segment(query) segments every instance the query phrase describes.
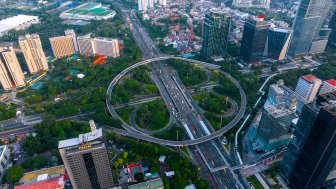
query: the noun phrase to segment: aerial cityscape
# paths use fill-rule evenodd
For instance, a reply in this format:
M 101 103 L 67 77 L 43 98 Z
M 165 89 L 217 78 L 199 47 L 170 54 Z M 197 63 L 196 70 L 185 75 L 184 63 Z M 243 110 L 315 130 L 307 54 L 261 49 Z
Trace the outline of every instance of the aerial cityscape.
M 103 0 L 99 1 L 53 0 L 0 0 L 0 188 L 9 189 L 332 189 L 336 188 L 336 0 Z

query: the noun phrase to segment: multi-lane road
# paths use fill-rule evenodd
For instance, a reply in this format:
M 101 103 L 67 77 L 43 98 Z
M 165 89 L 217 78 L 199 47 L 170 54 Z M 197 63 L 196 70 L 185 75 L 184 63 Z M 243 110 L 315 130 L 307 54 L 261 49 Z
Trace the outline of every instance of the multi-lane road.
M 177 146 L 196 145 L 189 147 L 193 157 L 198 159 L 202 167 L 206 167 L 213 188 L 245 188 L 246 186 L 239 175 L 231 169 L 231 163 L 228 155 L 219 141 L 217 137 L 219 137 L 228 130 L 237 124 L 244 114 L 246 103 L 246 98 L 244 92 L 237 81 L 224 72 L 220 72 L 229 77 L 236 85 L 240 91 L 242 103 L 237 116 L 230 124 L 215 133 L 211 126 L 204 116 L 195 102 L 179 78 L 177 74 L 164 60 L 172 58 L 178 59 L 197 64 L 210 68 L 219 70 L 219 66 L 198 61 L 173 57 L 167 57 L 162 54 L 155 45 L 141 24 L 133 11 L 122 9 L 125 19 L 129 25 L 136 41 L 142 51 L 143 55 L 146 60 L 132 66 L 122 72 L 114 78 L 109 87 L 107 93 L 107 107 L 114 118 L 119 118 L 111 104 L 111 95 L 113 87 L 123 75 L 132 69 L 138 66 L 150 63 L 153 70 L 152 77 L 159 89 L 160 93 L 170 112 L 181 126 L 183 127 L 191 140 L 185 141 L 169 141 L 155 138 L 138 131 L 124 122 L 123 127 L 128 130 L 128 133 L 138 138 L 165 145 Z

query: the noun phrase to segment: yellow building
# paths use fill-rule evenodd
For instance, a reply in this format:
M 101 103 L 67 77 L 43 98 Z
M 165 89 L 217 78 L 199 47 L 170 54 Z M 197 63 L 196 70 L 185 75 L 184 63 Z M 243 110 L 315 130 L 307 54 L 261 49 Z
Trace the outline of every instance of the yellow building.
M 75 49 L 72 36 L 57 36 L 59 37 L 55 37 L 49 38 L 51 45 L 53 53 L 56 59 L 57 59 L 71 55 L 75 53 Z
M 11 44 L 0 44 L 0 82 L 3 88 L 6 90 L 15 89 L 13 88 L 21 87 L 25 86 L 24 75 L 21 68 L 17 58 L 14 50 Z
M 30 35 L 28 34 L 28 35 L 19 37 L 19 42 L 20 48 L 24 55 L 24 57 L 28 66 L 29 72 L 32 74 L 36 73 L 40 71 L 46 71 L 48 70 L 48 66 L 46 57 L 43 51 L 39 35 L 35 34 Z

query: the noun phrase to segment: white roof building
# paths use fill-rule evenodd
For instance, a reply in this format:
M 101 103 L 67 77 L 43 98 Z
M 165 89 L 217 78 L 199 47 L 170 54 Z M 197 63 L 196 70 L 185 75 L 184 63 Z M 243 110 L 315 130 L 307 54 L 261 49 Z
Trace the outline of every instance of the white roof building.
M 0 37 L 6 35 L 9 31 L 14 29 L 17 30 L 25 29 L 32 25 L 32 24 L 36 24 L 39 23 L 39 19 L 38 16 L 34 16 L 26 15 L 19 14 L 19 15 L 7 18 L 0 21 Z

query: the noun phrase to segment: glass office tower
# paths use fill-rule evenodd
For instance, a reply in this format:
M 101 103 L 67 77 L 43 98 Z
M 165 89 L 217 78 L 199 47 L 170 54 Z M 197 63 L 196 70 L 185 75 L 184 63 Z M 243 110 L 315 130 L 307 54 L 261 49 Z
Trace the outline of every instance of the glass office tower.
M 336 92 L 332 93 L 324 94 L 318 97 L 317 104 L 309 104 L 304 107 L 294 131 L 295 138 L 289 144 L 282 163 L 280 174 L 288 183 L 290 187 L 294 189 L 311 188 L 319 188 L 335 181 L 336 145 Z
M 201 54 L 203 58 L 203 59 L 208 60 L 216 58 L 219 58 L 226 57 L 227 53 L 227 49 L 228 37 L 230 31 L 231 23 L 231 18 L 229 14 L 223 10 L 219 9 L 215 8 L 217 9 L 212 9 L 211 8 L 210 13 L 206 14 L 204 21 L 203 34 L 203 40 Z
M 241 42 L 240 55 L 245 61 L 249 62 L 253 62 L 260 61 L 264 55 L 265 47 L 268 33 L 270 25 L 267 21 L 264 21 L 264 16 L 261 16 L 257 18 L 252 18 L 246 21 L 244 25 L 243 37 Z
M 293 36 L 289 46 L 288 55 L 294 58 L 294 57 L 301 56 L 306 54 L 310 51 L 311 45 L 315 37 L 318 37 L 321 27 L 324 21 L 331 4 L 331 0 L 302 0 L 296 15 L 293 26 Z

